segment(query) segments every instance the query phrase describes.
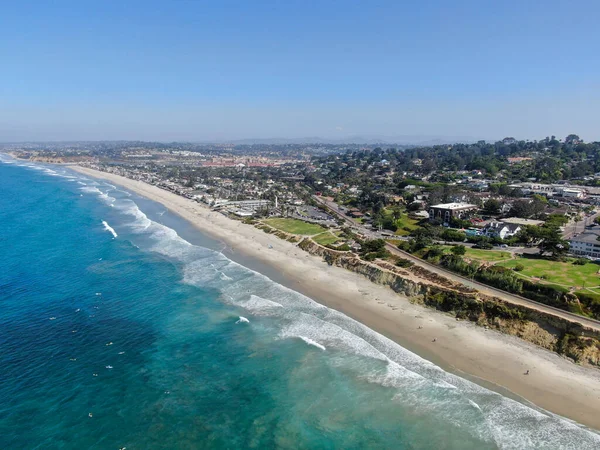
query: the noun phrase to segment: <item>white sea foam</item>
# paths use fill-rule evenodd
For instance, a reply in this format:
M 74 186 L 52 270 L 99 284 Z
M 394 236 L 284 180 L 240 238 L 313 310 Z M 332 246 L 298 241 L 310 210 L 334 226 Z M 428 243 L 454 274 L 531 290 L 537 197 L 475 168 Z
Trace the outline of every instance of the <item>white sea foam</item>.
M 435 383 L 435 385 L 448 389 L 459 389 L 454 385 L 449 383 L 443 380 L 438 381 L 440 382 Z
M 114 208 L 118 210 L 127 215 L 134 217 L 135 221 L 128 224 L 135 232 L 141 233 L 147 230 L 149 226 L 153 223 L 138 207 L 134 202 L 128 199 L 113 204 Z
M 101 195 L 102 193 L 97 187 L 93 186 L 85 186 L 78 189 L 81 191 L 87 193 L 91 193 Z
M 221 280 L 226 281 L 231 281 L 232 279 L 232 278 L 228 276 L 224 273 L 223 272 L 219 272 Z
M 102 223 L 104 226 L 105 230 L 109 231 L 113 236 L 113 238 L 117 238 L 118 236 L 114 229 L 105 221 L 102 221 Z
M 104 202 L 109 205 L 112 205 L 116 200 L 116 198 L 110 196 L 106 193 L 101 191 L 98 187 L 94 186 L 87 186 L 85 183 L 77 182 L 83 185 L 79 190 L 86 193 L 95 194 Z
M 299 336 L 299 338 L 305 342 L 310 345 L 318 348 L 324 351 L 326 350 L 326 347 L 319 343 L 307 337 L 303 336 Z
M 255 295 L 251 295 L 249 300 L 243 301 L 238 303 L 238 305 L 256 314 L 268 314 L 278 310 L 283 309 L 283 305 L 277 302 L 271 300 L 265 299 Z
M 116 198 L 110 196 L 105 193 L 101 193 L 99 197 L 106 203 L 111 206 L 116 200 Z
M 242 316 L 239 316 L 239 321 L 238 319 L 235 323 L 237 324 L 242 323 L 249 323 L 249 320 L 246 318 Z
M 469 404 L 478 410 L 481 411 L 481 409 L 479 405 L 473 401 L 469 399 L 468 400 Z

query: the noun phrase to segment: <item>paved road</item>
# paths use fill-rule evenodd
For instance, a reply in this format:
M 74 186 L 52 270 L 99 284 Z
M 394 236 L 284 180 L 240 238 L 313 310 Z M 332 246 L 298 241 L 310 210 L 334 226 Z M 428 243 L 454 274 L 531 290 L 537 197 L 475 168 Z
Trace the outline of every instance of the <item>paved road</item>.
M 516 295 L 507 292 L 478 282 L 449 271 L 425 261 L 399 249 L 393 245 L 387 242 L 386 247 L 391 253 L 411 261 L 415 264 L 450 280 L 476 290 L 486 295 L 494 296 L 513 304 L 525 306 L 572 321 L 578 322 L 595 330 L 600 331 L 600 321 L 588 318 L 559 309 Z M 328 201 L 320 197 L 314 197 L 317 201 L 334 212 L 354 229 L 369 236 L 374 234 L 345 216 L 336 204 Z

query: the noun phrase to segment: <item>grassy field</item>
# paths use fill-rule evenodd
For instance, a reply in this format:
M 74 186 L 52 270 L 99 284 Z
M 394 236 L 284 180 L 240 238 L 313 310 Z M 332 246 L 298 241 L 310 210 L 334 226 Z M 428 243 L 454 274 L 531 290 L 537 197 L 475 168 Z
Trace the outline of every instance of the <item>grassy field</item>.
M 418 221 L 413 219 L 409 218 L 407 214 L 402 214 L 400 218 L 399 218 L 397 222 L 398 230 L 394 233 L 397 235 L 404 236 L 410 234 L 410 231 L 405 230 L 404 227 L 410 229 L 411 231 L 419 228 Z
M 263 222 L 282 231 L 293 234 L 306 235 L 313 235 L 321 233 L 327 230 L 322 226 L 301 221 L 296 219 L 286 218 L 273 218 L 264 220 Z
M 546 282 L 567 286 L 580 287 L 585 285 L 587 289 L 600 285 L 600 276 L 598 272 L 600 269 L 600 265 L 590 262 L 584 265 L 576 265 L 571 262 L 564 262 L 550 261 L 542 259 L 519 258 L 514 260 L 498 263 L 505 267 L 514 268 L 517 264 L 521 264 L 525 267 L 523 271 L 517 273 L 525 277 L 531 277 L 542 278 Z
M 312 239 L 317 243 L 324 246 L 333 244 L 341 240 L 338 236 L 337 236 L 328 231 L 313 237 Z
M 485 262 L 489 262 L 507 260 L 511 259 L 511 253 L 506 251 L 488 250 L 469 248 L 468 247 L 466 252 L 465 257 L 475 260 Z
M 410 234 L 410 232 L 418 228 L 420 228 L 418 224 L 419 220 L 415 220 L 410 218 L 406 212 L 403 212 L 400 217 L 396 222 L 398 228 L 395 234 L 401 236 L 406 236 Z M 391 216 L 393 210 L 389 209 L 385 209 L 383 213 L 387 216 Z M 407 227 L 407 230 L 403 229 Z
M 466 249 L 466 253 L 462 258 L 467 258 L 473 260 L 481 262 L 494 262 L 498 261 L 509 260 L 511 256 L 510 252 L 505 251 L 491 250 L 476 249 L 467 247 Z M 449 252 L 452 246 L 441 246 Z

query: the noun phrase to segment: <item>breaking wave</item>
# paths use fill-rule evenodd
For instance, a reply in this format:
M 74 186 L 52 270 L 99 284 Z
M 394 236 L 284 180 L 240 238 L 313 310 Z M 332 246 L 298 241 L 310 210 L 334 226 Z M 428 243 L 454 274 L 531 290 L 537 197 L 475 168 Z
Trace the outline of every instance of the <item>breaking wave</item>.
M 310 345 L 318 348 L 324 351 L 326 350 L 325 346 L 311 339 L 304 336 L 299 336 L 299 338 L 303 340 L 305 342 Z
M 105 230 L 109 231 L 113 236 L 113 238 L 117 238 L 118 236 L 114 229 L 105 221 L 102 221 L 102 223 L 104 226 Z

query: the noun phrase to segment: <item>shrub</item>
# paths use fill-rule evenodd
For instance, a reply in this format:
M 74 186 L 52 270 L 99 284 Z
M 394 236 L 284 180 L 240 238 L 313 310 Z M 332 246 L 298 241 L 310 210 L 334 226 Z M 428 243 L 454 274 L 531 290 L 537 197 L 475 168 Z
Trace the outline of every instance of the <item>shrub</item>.
M 578 258 L 572 262 L 574 263 L 572 264 L 577 265 L 584 265 L 588 263 L 588 260 L 585 258 Z
M 442 256 L 444 253 L 444 249 L 438 246 L 433 246 L 428 249 L 426 255 L 425 254 L 426 259 L 430 259 Z
M 400 258 L 396 261 L 396 266 L 404 268 L 408 268 L 413 266 L 415 264 L 411 261 L 406 259 Z
M 411 248 L 411 246 L 409 242 L 407 241 L 401 241 L 397 246 L 398 249 L 408 252 L 410 252 Z
M 460 256 L 465 255 L 466 251 L 466 247 L 463 245 L 457 245 L 453 247 L 452 246 L 451 252 L 455 255 Z
M 337 246 L 330 244 L 326 245 L 326 247 L 332 249 L 332 250 L 343 251 L 350 251 L 350 246 L 347 244 L 345 243 L 338 246 Z
M 377 257 L 376 253 L 375 252 L 371 252 L 364 255 L 363 258 L 366 261 L 374 261 Z
M 524 265 L 519 263 L 520 264 L 517 264 L 514 268 L 515 271 L 519 272 L 524 270 L 525 268 L 525 266 Z
M 457 230 L 447 229 L 446 228 L 441 235 L 441 237 L 445 240 L 449 241 L 462 242 L 466 239 L 466 235 L 462 232 Z

